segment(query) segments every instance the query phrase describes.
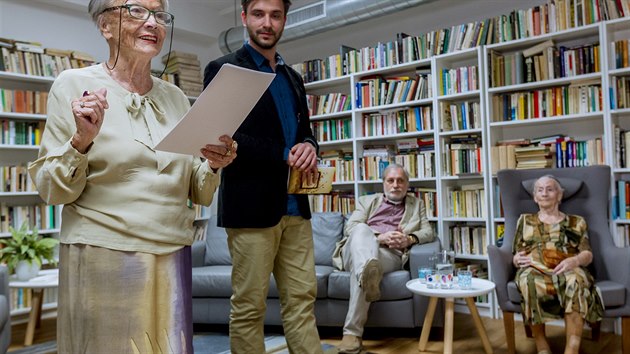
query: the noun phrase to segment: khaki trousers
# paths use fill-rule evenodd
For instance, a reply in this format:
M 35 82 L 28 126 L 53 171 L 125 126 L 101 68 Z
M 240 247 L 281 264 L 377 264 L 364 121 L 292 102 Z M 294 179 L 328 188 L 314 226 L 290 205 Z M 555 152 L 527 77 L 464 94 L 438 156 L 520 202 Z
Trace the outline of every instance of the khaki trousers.
M 370 305 L 365 299 L 365 293 L 359 284 L 366 262 L 371 259 L 378 259 L 382 270 L 382 274 L 402 269 L 402 257 L 392 250 L 380 246 L 374 233 L 367 224 L 360 224 L 355 226 L 342 250 L 342 257 L 345 270 L 351 272 L 350 281 L 350 295 L 348 312 L 346 318 L 343 331 L 343 335 L 350 335 L 362 337 Z
M 233 263 L 232 278 L 232 289 L 230 323 L 230 343 L 232 354 L 256 354 L 265 352 L 264 341 L 264 319 L 270 276 L 273 273 L 280 295 L 281 313 L 285 335 L 290 353 L 322 353 L 320 340 L 315 322 L 314 307 L 317 287 L 315 274 L 312 230 L 310 221 L 298 216 L 284 216 L 277 225 L 269 228 L 227 228 L 228 244 Z

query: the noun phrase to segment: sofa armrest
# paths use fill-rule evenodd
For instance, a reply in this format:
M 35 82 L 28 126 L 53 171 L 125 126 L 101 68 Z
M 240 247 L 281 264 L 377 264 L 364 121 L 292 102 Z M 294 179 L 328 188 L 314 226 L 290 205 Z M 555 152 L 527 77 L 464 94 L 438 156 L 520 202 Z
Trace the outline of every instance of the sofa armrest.
M 205 261 L 206 245 L 205 241 L 194 241 L 194 242 L 191 247 L 192 253 L 192 267 L 201 267 L 205 265 Z
M 436 253 L 440 251 L 441 247 L 439 239 L 436 238 L 433 242 L 419 244 L 412 246 L 409 256 L 409 263 L 411 275 L 412 278 L 418 278 L 418 273 L 417 271 L 419 267 L 429 265 L 429 257 Z

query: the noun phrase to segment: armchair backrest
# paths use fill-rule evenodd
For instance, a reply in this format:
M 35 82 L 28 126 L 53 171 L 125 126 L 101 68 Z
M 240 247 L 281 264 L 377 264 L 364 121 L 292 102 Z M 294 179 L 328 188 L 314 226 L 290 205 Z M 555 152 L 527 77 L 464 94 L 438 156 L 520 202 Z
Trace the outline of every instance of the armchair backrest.
M 559 209 L 565 213 L 579 215 L 586 219 L 591 247 L 594 255 L 591 270 L 596 280 L 605 279 L 610 279 L 608 270 L 604 266 L 603 258 L 609 248 L 614 247 L 609 224 L 609 217 L 610 167 L 602 165 L 576 168 L 517 170 L 500 170 L 497 175 L 500 193 L 505 219 L 505 229 L 502 250 L 507 249 L 511 251 L 517 220 L 522 213 L 534 213 L 539 210 L 531 195 L 531 190 L 526 190 L 529 186 L 533 186 L 532 182 L 539 177 L 550 174 L 558 178 L 566 190 Z

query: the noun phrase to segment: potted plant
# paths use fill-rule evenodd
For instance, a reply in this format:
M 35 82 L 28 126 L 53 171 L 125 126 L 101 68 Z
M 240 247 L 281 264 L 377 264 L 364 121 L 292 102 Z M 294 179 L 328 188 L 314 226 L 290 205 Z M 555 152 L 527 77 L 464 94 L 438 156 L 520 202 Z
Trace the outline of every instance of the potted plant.
M 0 262 L 6 263 L 10 273 L 15 272 L 19 280 L 27 280 L 37 275 L 41 267 L 43 259 L 52 264 L 56 264 L 54 257 L 54 247 L 60 242 L 53 238 L 43 238 L 39 236 L 37 228 L 33 228 L 31 233 L 28 229 L 28 223 L 25 221 L 18 230 L 10 226 L 9 229 L 12 237 L 0 239 L 0 244 L 2 248 L 0 251 Z

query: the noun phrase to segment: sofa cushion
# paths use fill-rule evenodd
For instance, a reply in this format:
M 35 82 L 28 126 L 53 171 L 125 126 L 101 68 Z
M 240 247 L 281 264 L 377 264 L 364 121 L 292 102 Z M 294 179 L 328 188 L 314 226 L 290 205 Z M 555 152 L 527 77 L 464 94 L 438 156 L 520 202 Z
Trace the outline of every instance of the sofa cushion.
M 231 297 L 232 293 L 231 282 L 231 276 L 232 266 L 221 265 L 215 266 L 194 267 L 192 271 L 192 297 L 212 297 L 216 298 L 225 297 Z M 317 292 L 317 298 L 326 298 L 328 293 L 328 277 L 335 269 L 330 266 L 316 266 Z M 275 280 L 272 274 L 270 281 L 268 298 L 279 298 L 279 294 Z
M 231 297 L 232 293 L 231 280 L 231 276 L 232 266 L 228 265 L 219 265 L 215 266 L 192 267 L 192 297 L 215 297 L 219 298 L 224 297 Z
M 227 242 L 227 234 L 224 228 L 217 226 L 217 219 L 216 215 L 209 217 L 206 234 L 206 250 L 204 259 L 205 265 L 230 265 L 232 264 Z
M 398 300 L 410 298 L 412 297 L 412 293 L 406 288 L 406 283 L 411 279 L 409 271 L 403 270 L 396 271 L 384 274 L 380 285 L 381 295 L 380 300 Z M 329 276 L 328 293 L 328 297 L 335 299 L 348 300 L 350 296 L 350 272 L 342 271 L 335 271 Z
M 344 219 L 342 213 L 313 213 L 311 221 L 313 231 L 314 247 L 315 264 L 318 265 L 332 266 L 332 256 L 336 246 L 336 244 L 341 238 L 343 234 Z

